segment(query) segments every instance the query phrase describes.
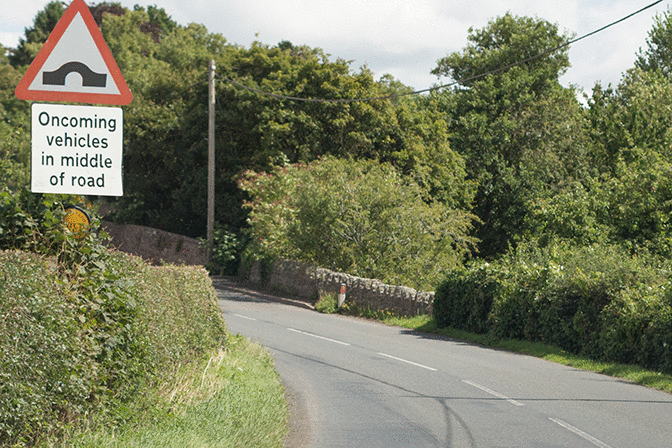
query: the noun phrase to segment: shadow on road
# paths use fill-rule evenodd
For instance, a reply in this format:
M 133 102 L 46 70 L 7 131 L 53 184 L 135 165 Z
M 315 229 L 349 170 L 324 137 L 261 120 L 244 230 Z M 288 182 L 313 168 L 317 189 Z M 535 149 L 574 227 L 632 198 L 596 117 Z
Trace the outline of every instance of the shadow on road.
M 244 302 L 276 302 L 311 310 L 314 310 L 314 306 L 311 300 L 284 293 L 283 292 L 265 288 L 261 285 L 240 279 L 236 277 L 224 276 L 211 276 L 212 283 L 216 291 L 222 291 L 227 293 L 226 299 Z

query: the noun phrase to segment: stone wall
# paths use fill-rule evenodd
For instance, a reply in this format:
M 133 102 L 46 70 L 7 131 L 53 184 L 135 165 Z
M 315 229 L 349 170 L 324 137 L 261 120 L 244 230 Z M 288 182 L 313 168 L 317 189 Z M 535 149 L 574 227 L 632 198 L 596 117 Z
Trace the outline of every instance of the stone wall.
M 293 261 L 281 260 L 266 268 L 266 273 L 261 262 L 254 263 L 250 270 L 244 274 L 252 283 L 261 283 L 304 298 L 316 298 L 327 293 L 339 293 L 341 284 L 346 284 L 346 301 L 379 310 L 390 310 L 403 315 L 415 315 L 431 312 L 434 293 L 418 291 L 409 287 L 388 285 L 374 279 L 361 278 Z M 207 251 L 200 246 L 198 240 L 148 227 L 103 221 L 102 226 L 111 237 L 110 244 L 121 251 L 139 256 L 156 264 L 163 262 L 191 265 L 206 265 L 208 261 Z
M 419 291 L 409 287 L 388 285 L 374 279 L 361 278 L 316 267 L 293 261 L 282 260 L 274 263 L 270 271 L 270 278 L 265 279 L 268 286 L 276 288 L 306 298 L 317 297 L 326 293 L 339 293 L 341 284 L 346 284 L 346 302 L 353 302 L 361 306 L 367 306 L 379 310 L 390 310 L 402 315 L 414 316 L 418 314 L 431 313 L 432 303 L 435 293 Z M 254 282 L 262 282 L 263 278 L 260 262 L 254 264 L 250 273 L 250 280 Z
M 144 259 L 156 264 L 163 262 L 190 265 L 206 265 L 208 261 L 207 250 L 201 248 L 198 240 L 164 231 L 137 225 L 112 223 L 104 220 L 101 225 L 111 237 L 110 244 L 120 251 L 140 256 Z

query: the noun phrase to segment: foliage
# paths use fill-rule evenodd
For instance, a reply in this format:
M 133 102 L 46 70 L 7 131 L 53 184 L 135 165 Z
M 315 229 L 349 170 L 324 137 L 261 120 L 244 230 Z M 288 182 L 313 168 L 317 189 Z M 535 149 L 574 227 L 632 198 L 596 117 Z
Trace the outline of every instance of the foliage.
M 617 89 L 603 89 L 598 84 L 589 100 L 588 114 L 591 124 L 591 134 L 595 146 L 596 160 L 601 172 L 613 173 L 616 164 L 622 161 L 628 163 L 632 161 L 631 151 L 636 148 L 657 151 L 669 158 L 670 152 L 670 126 L 671 124 L 669 110 L 672 104 L 672 80 L 667 78 L 659 71 L 643 71 L 639 69 L 632 69 L 627 72 Z
M 610 222 L 605 222 L 604 218 L 609 217 L 613 206 L 618 206 L 609 202 L 598 179 L 589 178 L 584 182 L 573 182 L 553 197 L 540 198 L 529 204 L 530 211 L 525 218 L 526 238 L 537 238 L 542 241 L 554 237 L 573 241 L 579 245 L 586 246 L 596 243 L 611 241 L 613 236 Z
M 172 367 L 225 343 L 225 330 L 206 274 L 179 268 L 164 268 L 159 272 L 140 261 L 108 250 L 102 243 L 103 233 L 98 234 L 99 221 L 95 220 L 91 231 L 83 238 L 75 239 L 63 223 L 63 206 L 58 197 L 2 192 L 0 196 L 0 251 L 1 264 L 0 289 L 0 314 L 8 317 L 0 322 L 0 376 L 3 380 L 0 404 L 0 443 L 30 445 L 50 434 L 58 434 L 69 424 L 92 413 L 110 412 L 135 399 L 142 388 L 170 377 Z M 128 418 L 121 413 L 110 418 Z
M 5 55 L 5 49 L 0 45 L 0 189 L 8 188 L 15 191 L 21 188 L 25 188 L 29 185 L 30 147 L 30 120 L 29 103 L 19 100 L 15 97 L 14 90 L 22 77 L 22 73 L 11 65 Z
M 412 175 L 438 198 L 454 206 L 470 207 L 473 187 L 453 183 L 454 178 L 464 172 L 463 160 L 448 147 L 448 127 L 438 109 L 411 99 L 380 100 L 369 102 L 339 103 L 290 101 L 264 95 L 239 85 L 287 96 L 340 100 L 348 98 L 378 97 L 409 90 L 389 77 L 375 83 L 372 73 L 364 68 L 354 73 L 345 60 L 330 61 L 322 51 L 284 41 L 273 47 L 256 42 L 248 49 L 229 44 L 223 36 L 209 32 L 201 25 L 178 26 L 158 10 L 137 8 L 121 16 L 105 15 L 101 29 L 134 95 L 134 101 L 125 110 L 125 197 L 120 199 L 115 220 L 153 226 L 191 236 L 202 236 L 206 227 L 207 107 L 207 67 L 210 59 L 216 60 L 218 80 L 216 87 L 216 221 L 231 229 L 244 227 L 246 217 L 242 205 L 243 197 L 235 181 L 246 169 L 264 171 L 289 163 L 309 162 L 325 154 L 341 157 L 371 158 L 392 163 L 406 174 Z M 155 23 L 162 30 L 159 40 L 145 30 L 143 23 Z
M 111 14 L 115 15 L 120 16 L 126 13 L 126 9 L 122 7 L 120 3 L 115 3 L 101 2 L 103 3 L 96 4 L 89 7 L 89 9 L 97 25 L 100 27 L 102 23 L 105 14 Z
M 90 7 L 134 94 L 134 102 L 125 108 L 125 196 L 117 202 L 115 220 L 158 227 L 191 236 L 203 236 L 206 227 L 207 65 L 212 58 L 217 63 L 216 221 L 236 235 L 249 222 L 252 238 L 247 253 L 255 257 L 290 257 L 395 283 L 433 285 L 448 274 L 453 298 L 436 308 L 444 321 L 484 331 L 553 340 L 584 351 L 616 358 L 619 350 L 653 363 L 651 356 L 664 359 L 657 336 L 646 332 L 666 326 L 648 317 L 667 313 L 655 275 L 649 285 L 604 292 L 597 278 L 620 279 L 619 256 L 653 266 L 653 257 L 672 255 L 670 174 L 672 85 L 670 78 L 670 11 L 656 18 L 645 47 L 617 87 L 596 85 L 584 108 L 576 99 L 576 91 L 562 87 L 557 80 L 569 67 L 568 48 L 548 52 L 570 38 L 545 20 L 507 14 L 470 33 L 466 47 L 439 60 L 433 73 L 458 81 L 458 88 L 428 95 L 395 97 L 365 102 L 294 101 L 260 94 L 259 89 L 276 95 L 337 100 L 410 93 L 408 87 L 386 75 L 377 81 L 366 67 L 354 70 L 346 59 L 331 60 L 322 50 L 283 41 L 273 47 L 257 42 L 245 49 L 197 24 L 179 25 L 157 6 L 128 10 L 113 2 Z M 14 98 L 14 87 L 62 13 L 64 5 L 53 1 L 40 12 L 18 48 L 0 56 L 0 186 L 14 192 L 27 188 L 29 177 L 29 105 Z M 94 269 L 98 250 L 72 240 L 60 227 L 60 199 L 18 199 L 3 193 L 3 247 L 73 253 L 68 270 Z M 554 276 L 550 262 L 536 261 L 548 271 L 530 268 L 525 250 L 532 240 L 546 251 L 558 250 L 564 274 L 588 285 L 594 296 L 578 296 Z M 609 309 L 615 334 L 585 333 L 585 322 L 564 317 L 580 312 L 591 326 L 608 315 L 592 311 Z M 235 257 L 236 241 L 226 232 L 219 234 L 216 256 L 222 265 Z M 479 256 L 493 263 L 459 269 L 477 237 Z M 567 270 L 570 264 L 596 266 L 585 248 L 593 248 L 611 262 L 594 269 Z M 540 289 L 550 298 L 543 314 L 533 292 Z M 76 255 L 81 247 L 89 247 L 94 257 Z M 482 222 L 472 229 L 471 209 Z M 557 238 L 575 249 L 557 249 Z M 633 264 L 634 273 L 649 269 Z
M 236 275 L 240 261 L 241 253 L 244 247 L 244 243 L 239 236 L 216 224 L 213 233 L 213 247 L 210 254 L 211 261 L 207 269 L 212 273 L 216 273 L 220 275 Z M 208 248 L 208 241 L 204 239 L 200 239 L 201 247 Z
M 15 249 L 33 251 L 53 255 L 58 253 L 65 249 L 69 241 L 66 237 L 67 231 L 63 218 L 65 216 L 64 203 L 55 196 L 34 195 L 23 189 L 20 193 L 13 193 L 6 191 L 0 191 L 0 249 Z
M 95 378 L 92 360 L 85 355 L 92 349 L 84 341 L 80 340 L 76 323 L 78 313 L 67 286 L 56 281 L 46 262 L 37 255 L 26 253 L 0 251 L 0 314 L 4 317 L 0 323 L 0 443 L 4 446 L 11 446 L 18 442 L 28 444 L 40 436 L 58 430 L 58 420 L 70 418 L 70 414 L 83 413 L 92 407 L 87 401 L 91 394 Z
M 11 52 L 10 59 L 11 64 L 16 67 L 27 66 L 31 63 L 49 36 L 51 32 L 65 12 L 65 7 L 63 2 L 54 0 L 47 4 L 44 9 L 35 16 L 33 27 L 25 29 L 25 38 L 20 38 L 18 47 Z
M 635 63 L 636 67 L 648 71 L 653 71 L 660 70 L 668 79 L 672 79 L 672 11 L 668 6 L 668 10 L 661 15 L 656 15 L 652 29 L 648 32 L 647 45 L 646 51 L 641 49 Z
M 523 64 L 512 68 L 518 72 L 526 72 L 535 79 L 530 84 L 535 91 L 543 90 L 550 82 L 551 86 L 559 75 L 566 71 L 569 65 L 568 52 L 566 48 L 559 51 L 546 52 L 565 43 L 565 37 L 558 35 L 558 27 L 544 20 L 527 17 L 517 17 L 508 13 L 503 16 L 489 22 L 487 26 L 480 30 L 469 29 L 468 45 L 462 53 L 454 53 L 438 61 L 438 65 L 432 72 L 438 75 L 446 75 L 466 86 L 472 87 L 478 84 L 478 77 L 493 70 L 524 60 L 531 59 Z M 505 77 L 497 74 L 498 81 L 504 81 Z M 504 104 L 494 106 L 499 108 Z
M 532 244 L 522 245 L 501 260 L 488 264 L 478 264 L 467 270 L 453 272 L 437 290 L 434 305 L 434 315 L 438 326 L 450 325 L 464 330 L 490 334 L 496 337 L 537 341 L 558 346 L 571 352 L 609 361 L 633 363 L 663 371 L 672 372 L 672 350 L 669 346 L 672 304 L 669 293 L 671 276 L 669 266 L 652 257 L 633 257 L 618 247 L 603 245 L 577 247 L 561 242 L 555 242 L 541 248 Z
M 672 210 L 672 192 L 669 187 L 672 181 L 672 166 L 663 155 L 655 151 L 635 147 L 628 151 L 629 164 L 622 158 L 613 165 L 613 174 L 603 174 L 598 178 L 588 178 L 582 183 L 574 183 L 556 196 L 537 200 L 530 208 L 530 214 L 525 218 L 529 238 L 550 238 L 557 237 L 570 239 L 581 245 L 589 245 L 595 243 L 607 243 L 624 247 L 632 253 L 647 252 L 666 257 L 672 256 L 672 228 L 669 223 Z
M 320 295 L 320 297 L 315 304 L 315 310 L 321 313 L 328 314 L 335 314 L 338 310 L 338 295 L 335 293 L 325 293 Z
M 498 295 L 499 285 L 498 278 L 490 264 L 485 263 L 476 269 L 468 270 L 454 270 L 449 273 L 446 278 L 436 289 L 432 312 L 437 324 L 440 328 L 450 326 L 459 329 L 467 329 L 472 332 L 485 333 L 489 331 L 489 319 L 494 298 Z
M 481 240 L 479 247 L 481 256 L 492 257 L 505 251 L 520 233 L 529 203 L 537 198 L 552 195 L 567 182 L 581 177 L 588 168 L 586 123 L 573 90 L 563 88 L 557 80 L 569 66 L 567 49 L 544 53 L 564 43 L 567 38 L 558 34 L 558 27 L 543 20 L 507 15 L 492 21 L 482 30 L 470 29 L 467 47 L 440 60 L 433 73 L 439 76 L 448 76 L 460 83 L 460 87 L 438 95 L 449 118 L 450 146 L 465 157 L 467 176 L 478 184 L 474 210 L 483 223 L 476 234 Z M 498 69 L 528 59 L 532 59 L 504 70 Z
M 451 210 L 439 202 L 424 202 L 425 191 L 410 179 L 400 175 L 392 166 L 375 162 L 324 158 L 316 163 L 278 168 L 272 174 L 247 172 L 241 180 L 241 188 L 250 195 L 251 201 L 247 203 L 250 213 L 249 221 L 251 240 L 247 250 L 250 258 L 288 258 L 311 263 L 330 269 L 368 278 L 376 278 L 391 284 L 404 284 L 427 288 L 446 270 L 457 267 L 468 254 L 474 241 L 467 235 L 474 216 L 459 210 Z

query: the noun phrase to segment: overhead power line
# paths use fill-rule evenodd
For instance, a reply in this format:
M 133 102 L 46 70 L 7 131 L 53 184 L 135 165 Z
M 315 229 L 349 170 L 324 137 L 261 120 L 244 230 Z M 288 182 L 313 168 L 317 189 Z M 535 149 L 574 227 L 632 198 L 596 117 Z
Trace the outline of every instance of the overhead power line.
M 421 94 L 439 90 L 453 86 L 458 84 L 462 84 L 494 74 L 500 73 L 514 67 L 540 58 L 560 50 L 582 40 L 599 33 L 609 28 L 625 21 L 663 2 L 665 0 L 658 0 L 626 16 L 598 29 L 538 54 L 504 66 L 476 75 L 453 81 L 449 83 L 431 87 L 426 89 L 416 91 L 399 93 L 374 97 L 362 98 L 339 99 L 305 98 L 282 95 L 269 92 L 259 89 L 244 85 L 240 82 L 218 75 L 219 79 L 250 91 L 271 97 L 294 101 L 326 103 L 346 103 L 365 102 L 390 99 Z

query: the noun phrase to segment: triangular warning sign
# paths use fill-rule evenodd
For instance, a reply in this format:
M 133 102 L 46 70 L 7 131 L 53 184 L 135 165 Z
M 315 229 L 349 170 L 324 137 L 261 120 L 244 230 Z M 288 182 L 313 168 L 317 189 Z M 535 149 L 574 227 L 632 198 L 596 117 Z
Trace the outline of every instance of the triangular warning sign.
M 17 98 L 24 100 L 120 105 L 127 105 L 132 101 L 132 95 L 86 3 L 82 0 L 73 0 L 54 29 L 15 90 Z

